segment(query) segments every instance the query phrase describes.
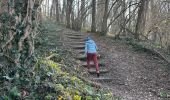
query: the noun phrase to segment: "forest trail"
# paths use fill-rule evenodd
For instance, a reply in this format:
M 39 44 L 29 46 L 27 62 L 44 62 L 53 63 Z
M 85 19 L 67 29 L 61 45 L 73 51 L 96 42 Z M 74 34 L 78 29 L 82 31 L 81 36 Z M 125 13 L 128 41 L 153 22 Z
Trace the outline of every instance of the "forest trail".
M 160 58 L 153 54 L 151 54 L 144 52 L 139 52 L 134 50 L 132 46 L 128 45 L 123 42 L 106 37 L 98 36 L 94 34 L 90 33 L 95 41 L 99 49 L 100 49 L 99 54 L 101 55 L 101 59 L 99 59 L 100 67 L 102 73 L 103 70 L 103 73 L 100 78 L 98 82 L 103 85 L 102 86 L 102 87 L 111 89 L 112 90 L 114 95 L 122 98 L 122 100 L 161 100 L 163 99 L 159 97 L 164 93 L 169 94 L 170 92 L 170 78 L 169 80 L 170 73 L 168 73 L 168 64 Z M 65 29 L 64 28 L 61 32 L 61 40 L 65 49 L 69 49 L 73 50 L 71 52 L 75 54 L 75 58 L 81 59 L 85 59 L 81 56 L 77 54 L 83 54 L 84 52 L 84 38 L 90 34 L 86 33 L 76 32 L 71 30 Z M 93 81 L 97 80 L 98 79 L 95 73 L 95 69 L 92 68 L 90 72 L 94 74 L 89 74 L 87 78 Z M 48 34 L 49 36 L 49 40 L 54 38 L 55 34 Z M 85 72 L 86 71 L 84 66 L 86 65 L 85 62 L 84 63 L 80 63 Z M 169 100 L 170 98 L 164 98 L 164 100 Z M 106 67 L 103 69 L 102 65 Z
M 8 99 L 10 100 L 27 99 L 31 100 L 58 99 L 71 99 L 78 100 L 83 99 L 94 100 L 170 100 L 170 18 L 170 0 L 0 0 L 0 81 L 0 100 Z M 86 66 L 86 60 L 84 54 L 85 43 L 84 38 L 90 34 L 96 43 L 99 49 L 99 58 L 100 77 L 98 78 L 96 74 L 94 64 L 88 73 Z

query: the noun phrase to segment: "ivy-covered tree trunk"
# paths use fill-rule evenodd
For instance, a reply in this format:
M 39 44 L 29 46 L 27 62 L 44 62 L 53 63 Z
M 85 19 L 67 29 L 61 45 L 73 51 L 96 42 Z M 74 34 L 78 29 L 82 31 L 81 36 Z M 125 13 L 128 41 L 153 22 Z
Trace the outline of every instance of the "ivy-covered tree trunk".
M 32 72 L 34 61 L 34 40 L 36 32 L 34 31 L 36 28 L 36 16 L 37 12 L 36 11 L 42 1 L 43 0 L 36 0 L 35 2 L 32 0 L 2 0 L 3 3 L 1 7 L 2 8 L 0 12 L 0 34 L 1 32 L 0 41 L 1 45 L 0 46 L 1 51 L 0 52 L 1 53 L 3 54 L 3 58 L 5 59 L 7 63 L 3 67 L 3 76 L 7 76 L 5 75 L 12 77 L 16 76 L 16 74 L 19 75 L 19 79 L 20 79 L 26 75 L 28 75 L 29 76 Z

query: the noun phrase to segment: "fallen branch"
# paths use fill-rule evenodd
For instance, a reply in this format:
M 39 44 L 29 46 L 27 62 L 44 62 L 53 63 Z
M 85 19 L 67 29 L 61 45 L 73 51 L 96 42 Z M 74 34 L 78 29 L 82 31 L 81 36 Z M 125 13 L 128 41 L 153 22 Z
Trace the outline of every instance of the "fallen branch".
M 154 53 L 160 57 L 169 64 L 170 64 L 170 60 L 167 58 L 162 54 L 158 51 L 154 49 L 153 48 Z
M 169 64 L 170 64 L 170 60 L 163 55 L 162 53 L 157 50 L 146 44 L 143 45 L 142 43 L 141 46 L 142 44 L 144 48 L 145 48 L 151 51 L 159 57 L 161 58 Z M 145 45 L 146 45 L 146 46 L 145 47 Z
M 56 55 L 55 53 L 45 58 L 47 60 L 49 60 L 57 55 L 57 53 Z

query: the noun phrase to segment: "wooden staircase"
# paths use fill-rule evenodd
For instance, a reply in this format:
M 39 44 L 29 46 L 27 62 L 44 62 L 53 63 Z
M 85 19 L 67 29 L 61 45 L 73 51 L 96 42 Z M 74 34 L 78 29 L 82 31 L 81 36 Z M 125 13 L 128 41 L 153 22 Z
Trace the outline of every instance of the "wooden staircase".
M 76 53 L 77 56 L 76 57 L 77 60 L 80 60 L 81 63 L 80 63 L 82 67 L 86 68 L 87 67 L 86 58 L 84 55 L 85 51 L 84 52 L 85 48 L 85 35 L 80 33 L 67 33 L 66 32 L 65 37 L 67 37 L 68 42 L 67 42 L 69 46 L 73 49 L 73 52 Z M 93 81 L 112 81 L 112 78 L 108 76 L 107 77 L 107 73 L 109 73 L 109 70 L 105 63 L 103 58 L 105 57 L 99 57 L 98 55 L 98 60 L 100 75 L 99 79 L 96 74 L 96 70 L 95 66 L 93 62 L 90 62 L 90 70 L 88 72 L 94 77 L 90 78 Z

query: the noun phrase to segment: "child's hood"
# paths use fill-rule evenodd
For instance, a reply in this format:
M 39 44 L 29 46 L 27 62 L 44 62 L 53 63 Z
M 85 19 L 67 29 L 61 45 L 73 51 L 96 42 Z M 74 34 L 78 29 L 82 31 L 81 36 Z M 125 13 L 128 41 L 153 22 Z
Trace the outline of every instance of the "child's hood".
M 86 43 L 93 44 L 95 42 L 93 40 L 90 40 L 86 41 Z

